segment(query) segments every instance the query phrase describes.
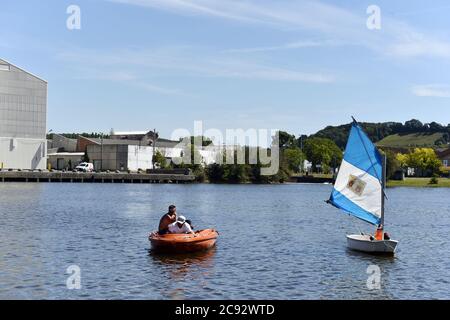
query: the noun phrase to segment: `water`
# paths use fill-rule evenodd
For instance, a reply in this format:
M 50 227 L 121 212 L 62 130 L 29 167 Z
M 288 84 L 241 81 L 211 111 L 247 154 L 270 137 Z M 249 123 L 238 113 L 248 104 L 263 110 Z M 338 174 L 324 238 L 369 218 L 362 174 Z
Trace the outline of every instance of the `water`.
M 393 188 L 388 190 L 386 223 L 392 236 L 400 241 L 397 255 L 393 258 L 371 256 L 346 250 L 345 234 L 368 228 L 323 202 L 329 195 L 332 186 L 291 184 L 283 185 L 162 185 L 102 184 L 38 184 L 2 183 L 0 189 L 0 298 L 41 299 L 286 299 L 413 299 L 450 298 L 450 240 L 450 189 Z M 208 253 L 185 256 L 156 256 L 149 253 L 148 232 L 155 229 L 161 215 L 170 203 L 176 203 L 179 212 L 192 219 L 196 227 L 216 227 L 220 233 L 217 247 Z M 367 290 L 367 267 L 373 264 L 381 268 L 381 290 Z M 77 264 L 81 270 L 81 290 L 68 290 L 66 268 Z

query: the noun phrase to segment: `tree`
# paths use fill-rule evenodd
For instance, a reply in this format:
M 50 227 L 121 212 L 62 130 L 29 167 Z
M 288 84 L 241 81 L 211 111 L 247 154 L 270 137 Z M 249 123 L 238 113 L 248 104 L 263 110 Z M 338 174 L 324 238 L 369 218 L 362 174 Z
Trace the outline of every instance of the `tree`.
M 248 165 L 240 164 L 228 164 L 224 166 L 223 178 L 226 182 L 231 183 L 244 183 L 249 181 L 248 172 Z
M 279 144 L 280 148 L 290 148 L 296 146 L 297 142 L 295 135 L 292 135 L 284 131 L 279 131 Z
M 181 150 L 181 156 L 183 159 L 186 154 L 187 163 L 183 162 L 179 164 L 172 163 L 171 166 L 174 168 L 179 168 L 190 169 L 195 178 L 197 182 L 204 182 L 208 176 L 207 167 L 206 169 L 201 155 L 197 147 L 193 143 L 185 144 L 182 152 Z M 187 156 L 189 153 L 191 157 L 187 158 Z M 191 137 L 191 142 L 193 139 Z M 205 141 L 202 142 L 205 143 Z
M 287 162 L 288 169 L 296 173 L 298 173 L 301 169 L 302 163 L 305 158 L 305 157 L 302 151 L 297 147 L 293 148 L 290 148 L 283 151 L 283 155 Z
M 405 131 L 409 133 L 410 132 L 419 132 L 423 131 L 424 128 L 423 123 L 416 119 L 411 119 L 413 120 L 406 121 L 404 127 Z
M 193 145 L 195 144 L 195 140 L 197 140 L 201 141 L 201 146 L 205 147 L 213 144 L 213 142 L 210 138 L 203 136 L 191 136 L 190 139 L 191 145 Z
M 398 153 L 396 156 L 396 160 L 397 160 L 401 167 L 407 167 L 408 165 L 407 166 L 408 160 L 408 155 L 406 154 Z
M 162 169 L 167 167 L 167 162 L 165 157 L 158 149 L 153 157 L 153 163 L 155 163 L 159 168 L 163 168 Z
M 261 171 L 263 167 L 267 167 L 270 165 L 262 165 L 259 153 L 258 154 L 256 163 L 249 164 L 249 157 L 245 157 L 245 164 L 239 164 L 235 163 L 221 164 L 216 163 L 206 166 L 206 175 L 211 183 L 249 183 L 247 182 L 256 183 L 283 183 L 289 178 L 289 170 L 285 157 L 280 155 L 280 161 L 277 173 L 273 175 L 262 175 Z M 246 148 L 247 152 L 250 149 Z M 236 160 L 236 153 L 235 158 Z
M 215 163 L 208 165 L 206 169 L 206 174 L 210 182 L 215 183 L 221 182 L 223 181 L 224 169 L 223 165 L 217 164 L 218 163 Z
M 326 169 L 332 166 L 334 167 L 338 165 L 342 160 L 343 153 L 339 148 L 331 139 L 323 138 L 308 138 L 305 143 L 304 147 L 304 151 L 307 159 L 311 162 L 314 169 L 318 165 L 320 165 Z
M 434 150 L 430 148 L 415 148 L 413 151 L 407 154 L 398 154 L 396 158 L 400 162 L 401 166 L 413 168 L 419 171 L 419 175 L 425 175 L 430 176 L 434 174 L 438 174 L 440 171 L 441 162 L 437 156 Z
M 387 179 L 392 179 L 397 171 L 401 169 L 401 161 L 399 160 L 394 152 L 388 150 L 384 152 L 386 156 L 386 175 Z
M 443 132 L 445 131 L 445 127 L 440 124 L 436 122 L 432 122 L 428 124 L 428 127 L 429 131 L 433 133 L 438 132 Z

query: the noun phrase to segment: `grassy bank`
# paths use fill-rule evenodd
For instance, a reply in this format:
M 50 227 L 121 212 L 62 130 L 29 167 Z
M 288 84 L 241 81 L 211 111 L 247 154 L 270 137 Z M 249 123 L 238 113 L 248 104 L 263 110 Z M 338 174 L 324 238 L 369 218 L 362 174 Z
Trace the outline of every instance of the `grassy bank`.
M 439 178 L 438 180 L 438 184 L 430 184 L 430 178 L 406 178 L 402 181 L 396 181 L 392 180 L 388 181 L 387 186 L 390 187 L 449 187 L 450 189 L 450 179 L 448 178 Z

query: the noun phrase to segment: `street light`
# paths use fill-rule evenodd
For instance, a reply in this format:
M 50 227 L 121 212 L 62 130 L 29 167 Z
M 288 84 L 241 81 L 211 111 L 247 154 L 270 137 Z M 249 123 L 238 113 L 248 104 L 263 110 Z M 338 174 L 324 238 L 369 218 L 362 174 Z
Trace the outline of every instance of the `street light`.
M 100 171 L 103 171 L 103 133 L 101 133 L 101 158 L 100 167 Z
M 152 169 L 155 169 L 155 155 L 156 155 L 155 153 L 156 149 L 157 133 L 155 128 L 154 127 L 152 140 L 153 142 L 153 148 L 152 165 Z

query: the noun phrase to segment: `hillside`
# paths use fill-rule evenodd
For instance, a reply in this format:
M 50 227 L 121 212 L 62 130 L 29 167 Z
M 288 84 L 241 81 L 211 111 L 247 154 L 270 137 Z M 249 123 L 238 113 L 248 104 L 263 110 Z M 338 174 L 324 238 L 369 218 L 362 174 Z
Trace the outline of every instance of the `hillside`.
M 359 122 L 371 140 L 381 146 L 390 147 L 416 147 L 414 146 L 438 147 L 450 143 L 450 124 L 444 126 L 436 122 L 422 124 L 419 120 L 413 119 L 404 123 L 395 122 L 369 123 Z M 338 126 L 329 126 L 310 136 L 313 137 L 327 138 L 333 140 L 341 149 L 345 148 L 346 143 L 351 125 L 351 123 Z
M 413 133 L 404 135 L 396 134 L 390 135 L 377 142 L 377 145 L 381 147 L 434 147 L 441 145 L 440 141 L 444 138 L 444 133 L 433 133 L 429 134 L 425 133 Z

